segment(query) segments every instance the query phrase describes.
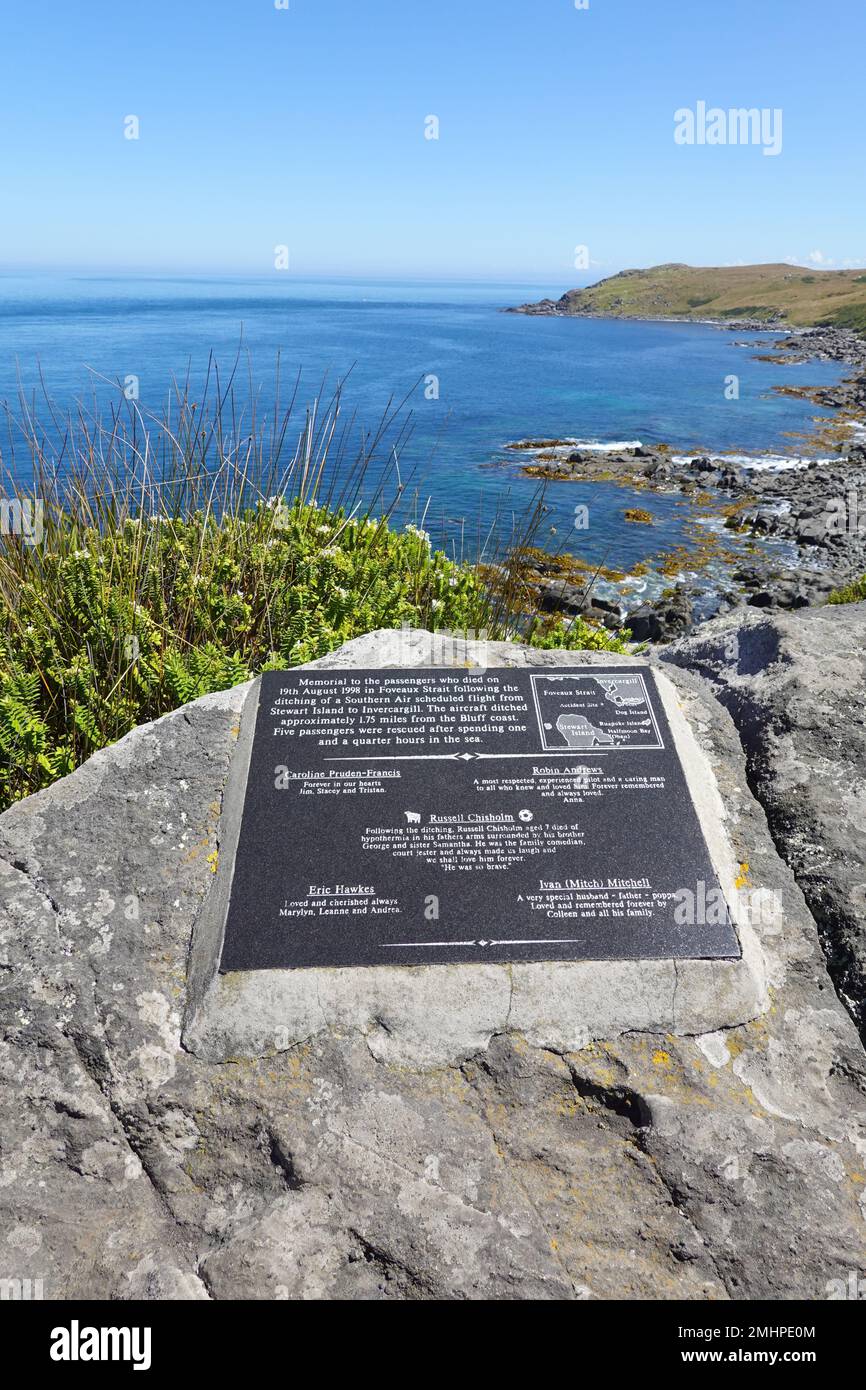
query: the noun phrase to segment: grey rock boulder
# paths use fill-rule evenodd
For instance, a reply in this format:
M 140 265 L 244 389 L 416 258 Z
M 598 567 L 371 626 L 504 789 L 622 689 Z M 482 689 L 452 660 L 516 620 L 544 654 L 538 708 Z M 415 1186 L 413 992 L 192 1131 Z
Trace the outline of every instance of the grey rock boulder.
M 195 991 L 194 934 L 218 881 L 225 795 L 248 688 L 205 698 L 131 734 L 52 787 L 0 816 L 0 1268 L 8 1279 L 43 1279 L 45 1297 L 212 1299 L 650 1298 L 825 1298 L 829 1282 L 866 1269 L 864 1052 L 827 975 L 814 923 L 746 782 L 743 752 L 731 720 L 698 677 L 669 667 L 687 719 L 713 767 L 742 873 L 778 899 L 784 911 L 756 924 L 773 1004 L 738 1026 L 702 1033 L 674 997 L 677 1029 L 634 1030 L 625 1011 L 607 1033 L 574 1050 L 543 1046 L 508 1026 L 508 1012 L 436 1066 L 401 1058 L 399 1022 L 389 1037 L 380 1018 L 357 1016 L 334 1028 L 323 1015 L 290 1047 L 275 1035 L 257 1055 L 207 1060 L 185 1042 Z M 482 656 L 479 647 L 388 632 L 361 638 L 320 663 L 325 666 L 462 665 Z M 482 654 L 492 666 L 581 662 L 585 657 L 494 643 Z
M 866 1024 L 866 603 L 805 608 L 795 613 L 751 614 L 737 612 L 706 624 L 693 636 L 666 647 L 662 658 L 704 676 L 733 717 L 746 752 L 751 785 L 766 811 L 775 842 L 793 870 L 820 930 L 831 976 L 861 1030 Z
M 688 593 L 682 586 L 677 586 L 672 593 L 651 603 L 646 603 L 626 615 L 623 624 L 631 633 L 634 642 L 669 642 L 675 637 L 689 630 L 692 622 L 692 603 Z

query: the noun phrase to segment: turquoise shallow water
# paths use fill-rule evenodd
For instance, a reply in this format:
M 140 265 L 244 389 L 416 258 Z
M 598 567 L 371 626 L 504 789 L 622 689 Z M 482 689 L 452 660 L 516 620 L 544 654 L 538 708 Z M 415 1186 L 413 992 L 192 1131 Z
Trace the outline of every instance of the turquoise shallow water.
M 834 382 L 844 373 L 834 363 L 784 367 L 755 362 L 749 349 L 735 346 L 737 335 L 704 325 L 531 318 L 499 313 L 502 306 L 561 292 L 566 286 L 414 285 L 341 281 L 301 283 L 276 275 L 269 279 L 48 277 L 0 275 L 0 400 L 13 402 L 20 388 L 38 394 L 40 369 L 53 402 L 64 408 L 94 393 L 103 404 L 118 393 L 103 382 L 138 376 L 143 411 L 159 412 L 173 379 L 190 373 L 193 390 L 200 390 L 211 351 L 227 374 L 242 339 L 247 352 L 238 391 L 248 393 L 248 372 L 262 411 L 273 404 L 274 362 L 280 352 L 284 383 L 301 371 L 300 402 L 316 396 L 324 377 L 331 385 L 349 372 L 344 409 L 371 427 L 390 398 L 402 398 L 421 378 L 436 375 L 439 399 L 427 399 L 422 388 L 412 396 L 413 430 L 400 464 L 428 505 L 426 523 L 435 540 L 456 543 L 463 518 L 470 518 L 473 540 L 496 511 L 525 508 L 537 488 L 502 445 L 523 437 L 572 437 L 586 440 L 667 442 L 677 449 L 797 452 L 791 433 L 807 430 L 813 406 L 771 392 L 773 384 Z M 657 517 L 654 528 L 625 525 L 622 514 L 632 495 L 613 485 L 552 484 L 547 491 L 546 529 L 555 528 L 554 544 L 623 569 L 683 537 L 684 512 L 676 498 L 642 495 L 641 502 Z M 571 520 L 576 502 L 590 504 L 590 529 L 574 533 Z M 725 400 L 725 377 L 739 376 L 739 400 Z

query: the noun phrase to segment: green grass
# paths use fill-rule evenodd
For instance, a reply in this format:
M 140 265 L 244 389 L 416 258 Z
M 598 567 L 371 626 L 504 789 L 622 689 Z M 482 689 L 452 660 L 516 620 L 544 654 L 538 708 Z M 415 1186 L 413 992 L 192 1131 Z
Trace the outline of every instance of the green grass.
M 297 665 L 322 656 L 351 638 L 377 628 L 423 627 L 497 639 L 519 636 L 537 645 L 624 650 L 622 641 L 578 619 L 570 623 L 531 615 L 520 562 L 541 507 L 505 536 L 507 558 L 492 585 L 483 561 L 504 539 L 482 536 L 474 560 L 434 549 L 424 526 L 393 521 L 398 504 L 405 516 L 408 482 L 401 477 L 400 457 L 407 435 L 394 410 L 350 452 L 339 399 L 308 411 L 290 449 L 291 409 L 262 428 L 253 418 L 244 426 L 228 394 L 217 390 L 214 408 L 182 393 L 165 419 L 146 421 L 134 405 L 97 421 L 82 412 L 52 432 L 36 424 L 29 405 L 9 418 L 9 454 L 17 478 L 28 455 L 31 472 L 28 500 L 43 507 L 43 534 L 38 545 L 17 534 L 0 537 L 0 808 L 45 786 L 135 727 L 203 694 L 229 687 L 263 670 Z

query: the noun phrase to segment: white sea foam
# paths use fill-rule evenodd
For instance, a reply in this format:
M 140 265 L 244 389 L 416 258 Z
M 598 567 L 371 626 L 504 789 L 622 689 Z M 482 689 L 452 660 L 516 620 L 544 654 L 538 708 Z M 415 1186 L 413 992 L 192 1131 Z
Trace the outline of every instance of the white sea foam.
M 642 446 L 642 441 L 637 439 L 630 440 L 608 441 L 591 440 L 579 438 L 562 437 L 561 442 L 555 445 L 546 445 L 542 443 L 526 444 L 525 449 L 526 453 L 565 454 L 577 449 L 588 452 L 613 453 L 637 448 Z
M 794 469 L 805 469 L 811 464 L 826 465 L 838 462 L 837 457 L 810 457 L 767 454 L 762 455 L 701 453 L 697 452 L 690 454 L 671 455 L 671 461 L 676 464 L 687 464 L 697 457 L 708 457 L 719 466 L 734 465 L 756 471 L 771 470 L 782 471 Z
M 805 469 L 811 464 L 824 465 L 838 463 L 839 459 L 832 456 L 795 456 L 769 453 L 752 455 L 743 453 L 719 453 L 703 450 L 696 450 L 690 453 L 670 454 L 670 462 L 677 465 L 687 465 L 698 457 L 708 457 L 719 467 L 732 465 L 755 471 Z M 590 453 L 618 453 L 642 447 L 643 441 L 639 439 L 607 441 L 574 437 L 563 437 L 559 443 L 548 445 L 537 442 L 531 443 L 527 442 L 522 451 L 534 455 L 542 453 L 546 456 L 566 456 L 575 449 Z M 861 422 L 851 422 L 850 427 L 859 437 L 861 432 L 866 436 L 866 429 Z
M 594 440 L 576 440 L 576 447 L 592 452 L 619 452 L 629 449 L 634 449 L 642 446 L 642 440 L 633 440 L 606 442 Z

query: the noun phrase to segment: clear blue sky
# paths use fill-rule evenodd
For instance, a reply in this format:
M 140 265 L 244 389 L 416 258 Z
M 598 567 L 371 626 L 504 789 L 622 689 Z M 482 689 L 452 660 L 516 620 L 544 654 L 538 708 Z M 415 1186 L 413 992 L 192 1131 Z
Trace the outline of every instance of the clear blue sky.
M 288 244 L 292 274 L 538 279 L 567 287 L 627 266 L 673 260 L 718 264 L 794 259 L 838 266 L 866 262 L 866 123 L 862 92 L 866 7 L 858 0 L 591 0 L 587 11 L 563 0 L 291 0 L 287 12 L 267 0 L 0 0 L 0 266 L 273 273 L 273 247 Z M 673 140 L 674 112 L 703 100 L 710 106 L 782 108 L 784 148 L 776 158 L 753 146 L 677 146 Z M 589 246 L 590 272 L 574 270 L 574 246 Z M 140 118 L 140 139 L 124 140 L 123 121 L 130 114 Z M 440 118 L 440 140 L 424 140 L 425 116 Z

